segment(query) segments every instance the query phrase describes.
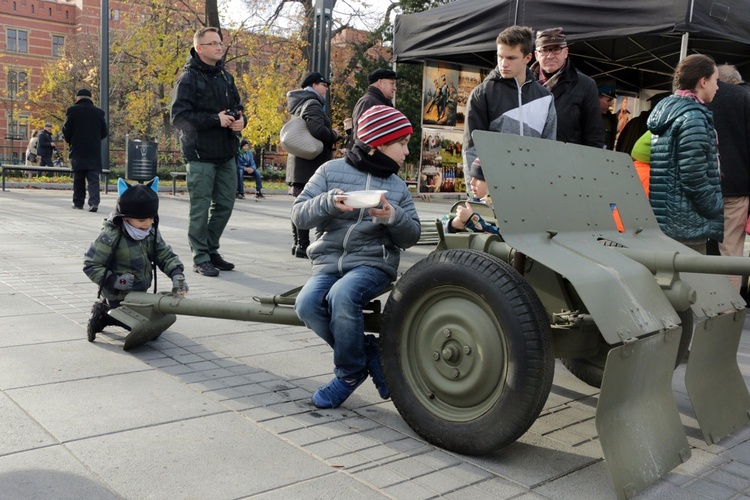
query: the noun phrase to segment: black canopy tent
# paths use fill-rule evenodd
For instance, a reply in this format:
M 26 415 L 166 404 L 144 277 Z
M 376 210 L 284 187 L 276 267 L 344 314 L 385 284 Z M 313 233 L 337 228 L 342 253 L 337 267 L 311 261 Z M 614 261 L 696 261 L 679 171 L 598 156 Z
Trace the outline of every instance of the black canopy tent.
M 563 27 L 570 43 L 570 52 L 578 69 L 595 78 L 607 77 L 616 80 L 619 89 L 636 91 L 642 89 L 671 90 L 671 74 L 681 56 L 687 53 L 705 53 L 713 56 L 719 64 L 726 62 L 735 64 L 744 76 L 750 74 L 750 0 L 459 0 L 418 14 L 401 15 L 396 18 L 394 41 L 394 55 L 397 63 L 430 59 L 489 67 L 495 67 L 496 36 L 502 30 L 515 24 L 541 29 L 559 26 Z

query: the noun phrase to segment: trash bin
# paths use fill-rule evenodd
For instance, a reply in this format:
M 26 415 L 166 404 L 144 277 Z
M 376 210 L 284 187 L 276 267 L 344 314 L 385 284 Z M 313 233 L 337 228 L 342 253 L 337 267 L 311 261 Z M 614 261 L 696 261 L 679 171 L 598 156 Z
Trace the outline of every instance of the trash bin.
M 130 180 L 143 181 L 148 181 L 156 176 L 157 168 L 157 142 L 152 142 L 126 139 L 126 173 L 125 177 Z

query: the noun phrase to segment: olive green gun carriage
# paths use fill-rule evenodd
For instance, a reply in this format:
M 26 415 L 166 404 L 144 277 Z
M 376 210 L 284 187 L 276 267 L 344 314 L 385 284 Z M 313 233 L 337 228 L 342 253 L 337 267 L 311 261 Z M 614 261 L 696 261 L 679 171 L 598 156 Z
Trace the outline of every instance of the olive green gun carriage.
M 618 498 L 629 498 L 691 456 L 672 390 L 673 371 L 686 358 L 685 384 L 705 441 L 712 445 L 750 421 L 750 397 L 737 363 L 737 351 L 745 317 L 745 303 L 723 275 L 750 275 L 750 258 L 703 256 L 665 236 L 659 228 L 628 155 L 550 141 L 477 131 L 473 136 L 496 211 L 479 203 L 474 210 L 496 222 L 502 235 L 472 233 L 443 234 L 439 224 L 440 241 L 432 253 L 408 269 L 393 286 L 382 313 L 377 299 L 366 312 L 366 331 L 380 333 L 383 368 L 394 404 L 407 423 L 429 443 L 463 454 L 489 453 L 513 443 L 529 429 L 541 412 L 552 386 L 556 357 L 579 379 L 600 388 L 595 420 L 599 439 Z M 261 322 L 302 325 L 292 309 L 298 289 L 273 297 L 256 297 L 254 305 L 191 300 L 168 294 L 130 293 L 121 307 L 109 313 L 130 327 L 125 349 L 153 340 L 182 314 Z

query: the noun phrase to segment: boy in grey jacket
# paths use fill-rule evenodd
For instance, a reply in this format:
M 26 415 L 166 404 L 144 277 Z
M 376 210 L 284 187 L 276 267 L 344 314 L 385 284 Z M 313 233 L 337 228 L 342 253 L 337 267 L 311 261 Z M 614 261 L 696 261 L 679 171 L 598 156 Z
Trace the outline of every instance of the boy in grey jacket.
M 292 222 L 301 229 L 316 229 L 317 239 L 308 249 L 313 275 L 296 298 L 295 310 L 302 321 L 334 349 L 334 378 L 312 395 L 312 402 L 319 408 L 339 407 L 370 374 L 381 397 L 386 400 L 390 395 L 383 376 L 376 337 L 364 334 L 363 308 L 396 278 L 401 248 L 408 248 L 418 241 L 422 229 L 407 184 L 396 174 L 408 153 L 407 144 L 413 130 L 407 118 L 399 111 L 387 106 L 373 106 L 359 118 L 356 141 L 343 159 L 329 161 L 318 169 L 297 198 L 292 208 Z M 379 205 L 372 208 L 354 208 L 348 205 L 346 193 L 357 190 L 383 190 Z

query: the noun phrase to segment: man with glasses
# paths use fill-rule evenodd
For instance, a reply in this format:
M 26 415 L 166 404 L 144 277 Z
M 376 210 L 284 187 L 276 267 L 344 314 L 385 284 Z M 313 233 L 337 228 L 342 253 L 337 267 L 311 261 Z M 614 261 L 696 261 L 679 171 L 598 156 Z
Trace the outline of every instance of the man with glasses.
M 553 28 L 537 32 L 535 53 L 536 61 L 532 68 L 538 79 L 553 95 L 558 118 L 557 131 L 557 141 L 566 142 L 604 148 L 604 143 L 599 106 L 597 98 L 597 87 L 595 81 L 577 70 L 568 56 L 568 46 L 562 28 Z
M 380 68 L 375 70 L 368 75 L 368 82 L 369 86 L 366 92 L 358 101 L 355 105 L 352 114 L 352 123 L 353 127 L 350 140 L 347 143 L 346 148 L 350 149 L 356 136 L 357 128 L 357 121 L 367 109 L 377 105 L 384 105 L 393 107 L 393 99 L 396 89 L 396 81 L 398 77 L 396 72 L 389 69 Z
M 207 27 L 199 30 L 194 34 L 190 56 L 182 74 L 178 77 L 171 99 L 171 122 L 180 132 L 181 149 L 187 164 L 187 186 L 190 199 L 190 220 L 188 230 L 188 238 L 193 255 L 194 271 L 205 276 L 218 276 L 220 271 L 231 271 L 235 265 L 224 260 L 218 252 L 220 238 L 233 210 L 237 185 L 237 176 L 235 156 L 239 143 L 239 134 L 246 124 L 239 95 L 232 76 L 224 68 L 224 46 L 218 28 Z
M 527 65 L 532 58 L 533 44 L 533 30 L 524 26 L 511 26 L 500 33 L 497 38 L 497 67 L 471 92 L 466 108 L 466 121 L 463 143 L 464 173 L 477 157 L 471 133 L 475 130 L 482 130 L 555 140 L 557 118 L 553 98 L 549 92 L 535 80 Z

